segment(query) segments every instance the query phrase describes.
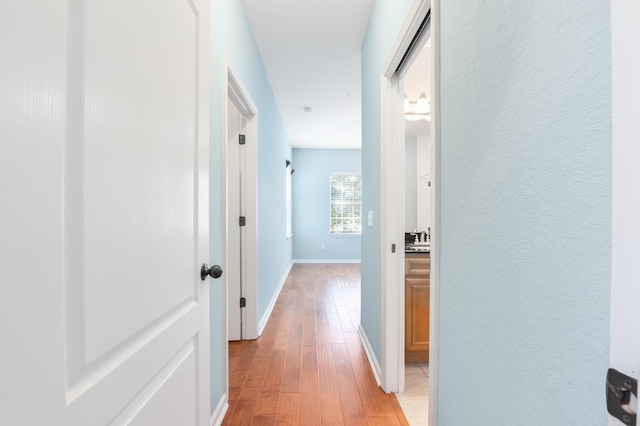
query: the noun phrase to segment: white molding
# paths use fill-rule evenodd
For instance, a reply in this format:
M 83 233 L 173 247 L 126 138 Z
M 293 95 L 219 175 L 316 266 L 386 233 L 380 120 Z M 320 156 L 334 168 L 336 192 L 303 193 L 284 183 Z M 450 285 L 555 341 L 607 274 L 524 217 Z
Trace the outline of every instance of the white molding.
M 441 66 L 440 0 L 432 0 L 431 19 L 431 27 L 432 47 L 431 51 L 432 91 L 432 123 L 430 127 L 432 134 L 431 171 L 432 169 L 431 214 L 432 225 L 431 230 L 431 256 L 430 289 L 429 370 L 429 420 L 428 424 L 433 426 L 437 424 L 438 408 L 438 380 L 439 326 L 439 304 L 440 242 L 440 219 L 441 171 L 440 154 L 441 150 L 440 127 L 440 98 Z
M 382 388 L 387 392 L 402 392 L 404 382 L 404 250 L 392 251 L 391 246 L 404 247 L 405 183 L 404 168 L 405 164 L 404 121 L 402 110 L 403 100 L 402 81 L 395 76 L 391 79 L 381 76 L 381 194 L 381 213 L 380 217 L 381 239 L 381 346 L 381 370 Z
M 404 144 L 396 141 L 404 141 L 404 123 L 402 109 L 404 95 L 402 76 L 398 76 L 395 72 L 431 6 L 431 0 L 414 0 L 407 14 L 382 70 L 380 103 L 381 109 L 381 202 L 382 206 L 380 223 L 381 233 L 381 294 L 382 300 L 381 327 L 382 341 L 381 366 L 382 388 L 388 392 L 398 392 L 404 389 L 404 257 L 390 251 L 391 244 L 402 245 L 404 240 L 399 240 L 404 234 L 404 207 L 405 203 L 404 174 L 397 172 L 404 170 Z M 430 335 L 430 353 L 435 354 L 436 342 L 432 343 Z M 437 318 L 431 322 L 431 327 L 437 327 Z M 438 390 L 430 383 L 430 388 L 434 394 Z M 435 304 L 437 299 L 431 297 L 431 307 Z M 431 286 L 432 296 L 435 285 L 432 280 Z M 435 398 L 429 404 L 435 406 Z M 432 202 L 432 209 L 438 208 Z M 438 160 L 432 157 L 432 163 Z M 430 365 L 430 369 L 435 369 L 434 365 Z
M 251 340 L 259 337 L 257 276 L 258 262 L 258 173 L 258 133 L 259 111 L 235 69 L 230 63 L 228 55 L 223 56 L 223 95 L 223 118 L 222 116 L 224 185 L 225 190 L 223 211 L 225 216 L 225 253 L 229 253 L 227 231 L 229 224 L 226 187 L 228 168 L 226 143 L 228 116 L 227 100 L 231 99 L 246 120 L 246 142 L 245 146 L 246 178 L 246 185 L 244 197 L 246 222 L 244 229 L 242 266 L 244 274 L 244 295 L 247 305 L 243 312 L 242 334 L 244 339 Z
M 388 79 L 392 78 L 404 54 L 407 50 L 426 14 L 430 7 L 430 0 L 414 0 L 408 12 L 404 22 L 398 34 L 399 34 L 383 67 L 383 76 Z
M 609 363 L 611 367 L 637 379 L 640 374 L 640 346 L 638 342 L 640 289 L 637 283 L 640 266 L 637 261 L 637 255 L 640 248 L 640 228 L 636 219 L 640 211 L 639 190 L 637 184 L 637 166 L 640 159 L 638 112 L 640 108 L 640 82 L 638 78 L 640 71 L 640 6 L 636 0 L 612 0 L 610 4 L 611 22 L 611 56 L 612 170 L 611 266 L 610 353 Z M 608 425 L 620 425 L 619 421 L 607 414 Z
M 245 227 L 246 233 L 246 249 L 244 253 L 247 301 L 247 310 L 245 335 L 248 340 L 257 338 L 259 334 L 258 330 L 259 326 L 258 321 L 259 310 L 258 305 L 258 220 L 259 216 L 258 195 L 258 153 L 259 139 L 258 135 L 259 123 L 259 115 L 257 111 L 252 117 L 247 117 L 246 132 L 246 180 L 248 184 L 245 189 L 246 213 L 246 223 Z
M 375 356 L 375 354 L 368 338 L 365 331 L 361 324 L 358 329 L 358 335 L 362 344 L 364 349 L 375 379 L 378 386 L 381 386 L 381 368 L 379 363 Z
M 223 393 L 216 407 L 211 416 L 210 421 L 210 426 L 220 426 L 222 423 L 225 415 L 229 407 L 227 393 Z
M 291 263 L 298 264 L 354 264 L 361 263 L 361 259 L 293 259 Z
M 263 332 L 269 320 L 276 303 L 282 289 L 294 263 L 290 263 L 288 267 L 282 277 L 275 292 L 258 326 L 258 336 L 262 335 Z
M 242 115 L 249 117 L 256 115 L 258 110 L 254 102 L 248 94 L 249 92 L 238 78 L 234 68 L 227 60 L 226 69 L 227 69 L 228 85 L 229 91 L 228 95 L 239 110 Z

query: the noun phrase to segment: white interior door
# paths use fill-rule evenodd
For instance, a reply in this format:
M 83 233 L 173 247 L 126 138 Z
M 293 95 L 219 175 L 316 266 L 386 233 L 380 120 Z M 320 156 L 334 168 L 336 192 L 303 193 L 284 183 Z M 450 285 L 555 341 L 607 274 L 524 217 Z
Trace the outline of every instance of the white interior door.
M 222 82 L 222 89 L 226 96 L 223 112 L 225 119 L 224 133 L 227 141 L 225 154 L 225 200 L 226 228 L 225 251 L 228 255 L 226 272 L 228 325 L 228 340 L 257 339 L 264 324 L 258 325 L 257 289 L 258 285 L 257 265 L 258 249 L 258 207 L 257 184 L 258 162 L 258 111 L 248 92 L 230 65 L 228 57 L 224 54 L 223 63 L 227 71 Z M 245 145 L 240 145 L 238 139 L 239 133 L 244 135 Z M 245 226 L 239 227 L 239 216 L 245 216 Z M 240 308 L 240 298 L 245 298 L 246 307 Z
M 227 293 L 228 314 L 227 323 L 229 341 L 237 341 L 243 338 L 244 309 L 240 308 L 240 300 L 245 294 L 244 288 L 243 247 L 242 241 L 245 227 L 240 226 L 239 218 L 246 214 L 243 208 L 243 172 L 244 146 L 240 145 L 239 140 L 240 134 L 244 134 L 243 123 L 244 119 L 238 109 L 231 100 L 228 100 L 227 121 L 227 191 L 227 272 L 226 279 L 228 292 Z
M 9 218 L 3 218 L 3 252 L 5 273 L 15 292 L 4 286 L 0 304 L 5 348 L 0 364 L 2 386 L 0 424 L 100 425 L 104 424 L 205 425 L 210 417 L 208 280 L 200 280 L 199 265 L 209 262 L 208 206 L 209 154 L 209 0 L 161 0 L 58 1 L 42 0 L 2 4 L 0 32 L 2 53 L 0 90 L 2 126 L 14 129 L 1 135 L 10 148 L 2 156 L 3 192 Z M 39 273 L 30 273 L 26 266 L 27 258 Z
M 611 367 L 637 380 L 640 376 L 640 283 L 640 189 L 637 170 L 640 163 L 640 129 L 637 122 L 640 116 L 640 4 L 635 0 L 610 1 L 612 22 L 612 151 L 613 155 L 612 198 L 612 269 L 611 342 Z M 623 423 L 610 417 L 609 425 L 618 425 Z

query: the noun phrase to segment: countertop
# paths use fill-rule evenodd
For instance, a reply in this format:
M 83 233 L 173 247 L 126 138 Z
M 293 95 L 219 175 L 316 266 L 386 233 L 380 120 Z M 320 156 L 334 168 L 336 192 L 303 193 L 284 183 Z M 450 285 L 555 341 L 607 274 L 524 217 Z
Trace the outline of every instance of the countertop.
M 413 243 L 409 243 L 405 245 L 405 254 L 408 253 L 426 254 L 430 253 L 430 244 L 429 246 L 421 245 L 416 245 Z

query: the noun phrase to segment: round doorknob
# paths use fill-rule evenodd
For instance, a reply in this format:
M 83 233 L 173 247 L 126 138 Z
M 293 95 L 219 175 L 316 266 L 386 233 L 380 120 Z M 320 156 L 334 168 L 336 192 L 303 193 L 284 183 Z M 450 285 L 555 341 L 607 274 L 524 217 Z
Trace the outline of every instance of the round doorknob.
M 208 267 L 206 263 L 202 265 L 200 273 L 202 281 L 203 280 L 204 281 L 208 275 L 215 279 L 216 279 L 222 276 L 223 272 L 222 268 L 218 265 L 214 265 L 210 268 Z

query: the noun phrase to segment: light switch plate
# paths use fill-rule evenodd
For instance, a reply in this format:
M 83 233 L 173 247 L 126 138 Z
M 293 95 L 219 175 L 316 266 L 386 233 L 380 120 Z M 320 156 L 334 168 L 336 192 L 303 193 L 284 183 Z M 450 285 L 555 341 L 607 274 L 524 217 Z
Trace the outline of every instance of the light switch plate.
M 373 211 L 369 210 L 371 211 L 368 211 L 368 227 L 369 227 L 373 228 L 374 224 Z

